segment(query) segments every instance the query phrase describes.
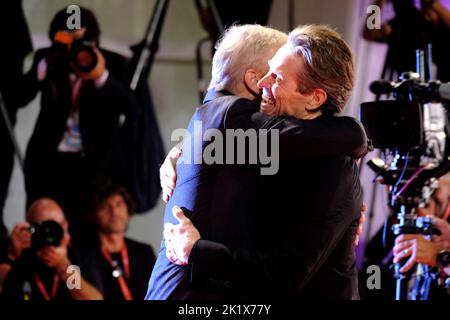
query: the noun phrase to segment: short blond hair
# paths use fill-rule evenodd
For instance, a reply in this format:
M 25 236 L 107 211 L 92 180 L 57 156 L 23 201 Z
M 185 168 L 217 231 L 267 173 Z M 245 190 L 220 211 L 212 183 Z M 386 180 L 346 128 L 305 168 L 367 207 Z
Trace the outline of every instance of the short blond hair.
M 294 53 L 303 57 L 304 67 L 301 74 L 299 74 L 299 89 L 301 93 L 311 92 L 314 88 L 322 88 L 327 94 L 327 99 L 322 108 L 322 113 L 338 113 L 342 111 L 350 96 L 354 84 L 355 70 L 353 53 L 348 45 L 338 32 L 326 25 L 304 25 L 296 28 L 289 34 L 287 43 Z
M 226 30 L 217 44 L 212 64 L 212 78 L 209 87 L 210 89 L 214 88 L 219 91 L 222 90 L 227 90 L 233 93 L 242 82 L 246 70 L 253 68 L 264 74 L 267 66 L 267 62 L 272 56 L 282 45 L 286 43 L 287 35 L 281 31 L 255 24 L 248 24 L 246 25 L 234 25 Z

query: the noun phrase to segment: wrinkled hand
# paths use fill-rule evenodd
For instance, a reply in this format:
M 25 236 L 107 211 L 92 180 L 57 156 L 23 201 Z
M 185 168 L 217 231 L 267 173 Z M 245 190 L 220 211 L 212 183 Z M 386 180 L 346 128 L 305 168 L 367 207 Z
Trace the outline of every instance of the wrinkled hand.
M 396 238 L 393 250 L 394 256 L 394 263 L 398 263 L 403 259 L 409 257 L 406 263 L 401 267 L 400 272 L 407 272 L 417 263 L 422 263 L 431 266 L 435 266 L 437 254 L 443 249 L 441 246 L 427 239 L 421 234 L 402 234 Z
M 162 190 L 162 197 L 163 201 L 167 203 L 172 195 L 176 185 L 177 174 L 176 173 L 176 163 L 183 152 L 176 147 L 173 147 L 170 151 L 166 157 L 163 164 L 160 168 L 160 182 Z
M 37 251 L 37 256 L 50 268 L 55 269 L 57 273 L 62 273 L 66 272 L 67 268 L 70 265 L 70 261 L 68 257 L 68 249 L 67 249 L 70 238 L 66 233 L 63 238 L 63 239 L 58 247 L 50 246 L 46 246 L 42 248 Z
M 164 237 L 166 248 L 166 255 L 169 261 L 178 265 L 187 265 L 190 253 L 195 243 L 201 238 L 199 232 L 192 223 L 190 219 L 187 218 L 181 208 L 174 206 L 172 210 L 174 217 L 178 220 L 179 224 L 175 225 L 167 222 L 164 226 Z
M 365 216 L 365 212 L 367 212 L 367 206 L 364 204 L 363 203 L 361 210 L 361 214 L 359 220 L 359 222 L 355 237 L 353 244 L 354 246 L 358 246 L 360 238 L 363 232 L 363 226 L 366 218 Z
M 27 249 L 31 247 L 31 234 L 29 230 L 30 224 L 27 222 L 23 222 L 16 224 L 11 234 L 10 239 L 10 243 L 8 249 L 8 253 L 9 257 L 13 260 L 17 259 L 22 254 L 23 250 Z

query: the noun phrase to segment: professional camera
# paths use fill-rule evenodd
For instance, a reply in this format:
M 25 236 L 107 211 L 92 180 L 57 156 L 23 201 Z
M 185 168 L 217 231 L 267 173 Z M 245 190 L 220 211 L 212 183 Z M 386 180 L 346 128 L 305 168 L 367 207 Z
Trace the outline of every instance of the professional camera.
M 394 99 L 362 103 L 361 108 L 361 120 L 374 147 L 382 150 L 384 157 L 371 159 L 368 163 L 369 167 L 376 172 L 376 180 L 389 186 L 389 205 L 397 216 L 397 224 L 392 227 L 395 235 L 419 233 L 429 237 L 433 232 L 432 219 L 418 217 L 416 209 L 426 205 L 437 186 L 437 179 L 449 171 L 449 125 L 447 109 L 447 104 L 450 99 L 450 84 L 425 79 L 425 61 L 423 51 L 417 50 L 417 72 L 411 72 L 403 73 L 397 83 L 381 80 L 373 82 L 370 87 L 371 91 L 379 96 L 383 94 L 393 94 Z M 434 278 L 427 266 L 418 265 L 422 279 L 415 281 L 428 288 L 413 290 L 407 295 L 408 276 L 399 272 L 403 262 L 394 266 L 397 282 L 396 299 L 400 300 L 409 299 L 427 299 L 430 280 Z M 428 53 L 430 65 L 431 57 L 431 49 Z M 414 296 L 410 295 L 414 290 Z
M 87 73 L 93 70 L 97 66 L 98 60 L 95 50 L 96 45 L 92 42 L 81 39 L 77 40 L 73 40 L 71 36 L 64 32 L 61 31 L 56 33 L 54 40 L 48 59 L 50 66 L 48 67 L 60 70 L 65 70 L 71 63 L 79 72 Z
M 94 52 L 94 47 L 91 43 L 86 41 L 76 40 L 72 44 L 69 55 L 69 59 L 75 66 L 79 71 L 87 73 L 93 70 L 96 66 L 98 62 L 97 56 L 95 50 Z
M 32 249 L 37 250 L 45 246 L 51 245 L 56 247 L 60 245 L 64 232 L 60 224 L 52 220 L 48 220 L 43 222 L 37 223 L 32 223 L 29 229 L 32 235 L 31 245 Z

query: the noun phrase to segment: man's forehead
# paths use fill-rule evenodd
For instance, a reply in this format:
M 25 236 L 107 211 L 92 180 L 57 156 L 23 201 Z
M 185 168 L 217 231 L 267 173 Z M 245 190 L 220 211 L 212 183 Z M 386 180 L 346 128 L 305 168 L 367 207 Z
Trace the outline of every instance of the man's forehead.
M 26 216 L 30 222 L 40 222 L 48 220 L 52 220 L 59 223 L 63 223 L 65 221 L 65 217 L 63 211 L 59 208 L 60 207 L 43 205 L 38 207 Z
M 295 62 L 295 56 L 288 46 L 284 45 L 285 46 L 281 47 L 271 59 L 269 59 L 268 63 L 271 69 L 272 68 L 277 68 L 283 65 Z

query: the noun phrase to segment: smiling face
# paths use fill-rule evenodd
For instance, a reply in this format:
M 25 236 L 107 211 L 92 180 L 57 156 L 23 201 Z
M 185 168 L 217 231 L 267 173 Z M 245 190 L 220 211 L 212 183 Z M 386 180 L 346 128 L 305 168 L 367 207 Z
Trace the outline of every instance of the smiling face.
M 314 118 L 320 115 L 320 111 L 311 113 L 310 111 L 316 109 L 316 92 L 312 91 L 308 93 L 301 93 L 299 89 L 299 84 L 298 75 L 302 73 L 303 63 L 302 57 L 293 53 L 288 45 L 284 45 L 277 52 L 272 59 L 268 62 L 269 66 L 269 71 L 258 83 L 258 87 L 262 89 L 262 99 L 260 111 L 267 114 L 275 116 L 280 115 L 290 115 L 300 119 L 309 119 Z

